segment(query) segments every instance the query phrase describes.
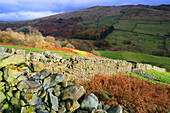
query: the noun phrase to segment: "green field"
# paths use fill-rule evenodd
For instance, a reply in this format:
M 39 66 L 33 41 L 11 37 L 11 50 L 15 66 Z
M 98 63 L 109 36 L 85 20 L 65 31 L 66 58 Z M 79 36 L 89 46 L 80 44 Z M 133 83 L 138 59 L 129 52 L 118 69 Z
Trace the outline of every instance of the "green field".
M 115 21 L 116 23 L 116 21 L 118 17 L 116 16 L 112 17 L 114 16 L 110 17 L 101 17 L 99 23 L 100 26 L 105 25 L 112 25 Z
M 170 33 L 169 28 L 170 30 L 170 25 L 169 21 L 158 21 L 142 20 L 121 20 L 116 24 L 114 25 L 115 29 L 126 30 L 127 30 L 140 33 L 144 33 L 148 34 L 159 35 L 164 36 L 162 35 L 166 34 Z
M 95 17 L 88 19 L 84 20 L 83 22 L 79 22 L 77 25 L 81 27 L 88 27 L 88 29 L 96 29 L 98 24 L 98 27 L 101 27 L 105 25 L 112 25 L 115 21 L 116 23 L 116 21 L 119 16 L 108 16 L 104 17 L 102 16 L 100 17 Z
M 161 72 L 152 70 L 146 70 L 145 73 L 149 73 L 148 74 L 153 76 L 157 79 L 156 80 L 152 80 L 148 79 L 136 74 L 137 73 L 132 72 L 132 73 L 129 74 L 132 75 L 136 77 L 140 77 L 138 78 L 149 81 L 153 83 L 157 83 L 166 84 L 170 85 L 170 73 Z
M 113 32 L 108 35 L 105 39 L 111 43 L 115 49 L 116 50 L 130 51 L 135 52 L 140 52 L 155 55 L 157 55 L 153 53 L 163 53 L 162 57 L 163 56 L 169 56 L 166 54 L 170 52 L 166 50 L 168 50 L 170 50 L 170 41 L 168 38 L 166 41 L 166 49 L 165 48 L 163 44 L 163 40 L 159 39 L 156 39 L 157 37 L 164 36 L 164 34 L 170 34 L 169 28 L 170 30 L 170 25 L 169 21 L 163 21 L 139 20 L 121 20 L 116 24 L 114 25 L 115 29 L 126 30 L 124 31 L 114 30 Z M 125 42 L 130 40 L 130 44 L 126 44 Z M 159 35 L 157 36 L 151 36 L 153 35 Z M 152 34 L 150 35 L 147 34 Z M 144 34 L 141 34 L 142 33 Z
M 127 30 L 132 30 L 134 28 L 135 24 L 143 23 L 146 24 L 150 25 L 151 24 L 155 25 L 156 24 L 160 24 L 160 21 L 156 21 L 144 20 L 120 20 L 116 25 L 115 23 L 115 27 L 116 29 Z
M 11 46 L 4 45 L 0 45 L 0 47 L 3 47 L 7 49 L 8 48 L 21 49 L 25 50 L 26 53 L 31 52 L 35 52 L 40 53 L 46 51 L 50 51 L 50 53 L 56 53 L 65 58 L 68 58 L 73 55 L 85 57 L 88 57 L 88 55 L 83 53 L 84 52 L 82 52 L 78 50 L 76 52 L 80 53 L 79 54 L 79 55 L 71 53 L 63 52 L 56 51 L 44 49 L 37 48 L 25 47 Z
M 122 31 L 124 32 L 120 31 L 114 31 L 108 35 L 105 39 L 106 40 L 112 44 L 113 46 L 113 48 L 120 50 L 126 51 L 139 52 L 143 53 L 152 54 L 152 52 L 157 51 L 161 51 L 166 53 L 167 51 L 166 52 L 163 48 L 163 40 L 159 39 L 157 39 L 153 36 L 147 35 L 139 34 L 128 32 Z M 170 40 L 166 40 L 166 47 L 169 48 L 170 48 Z M 130 43 L 128 44 L 125 43 L 125 41 L 130 41 Z
M 143 33 L 153 34 L 157 35 L 158 34 L 164 36 L 162 35 L 170 33 L 170 23 L 164 23 L 160 25 L 156 25 L 152 24 L 154 25 L 151 25 L 147 24 L 149 25 L 145 24 L 138 24 L 136 28 L 135 27 L 134 32 L 138 32 Z
M 136 23 L 140 23 L 145 21 L 131 20 L 121 20 L 116 24 L 113 26 L 117 29 L 126 30 L 132 30 Z
M 101 56 L 108 57 L 108 58 L 117 59 L 129 61 L 140 63 L 145 63 L 158 66 L 161 67 L 166 68 L 167 71 L 170 71 L 170 58 L 166 57 L 161 57 L 149 55 L 148 54 L 136 53 L 124 51 L 97 51 L 100 52 Z

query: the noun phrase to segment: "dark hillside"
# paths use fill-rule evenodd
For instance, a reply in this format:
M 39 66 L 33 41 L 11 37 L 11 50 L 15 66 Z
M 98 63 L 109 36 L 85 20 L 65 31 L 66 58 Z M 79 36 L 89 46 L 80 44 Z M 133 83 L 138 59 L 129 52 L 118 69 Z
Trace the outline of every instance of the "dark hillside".
M 72 38 L 72 35 L 77 32 L 86 30 L 87 29 L 101 28 L 104 25 L 112 25 L 118 22 L 119 19 L 137 19 L 144 20 L 142 19 L 153 20 L 170 20 L 170 13 L 169 6 L 152 6 L 154 7 L 141 5 L 136 6 L 131 5 L 127 6 L 97 6 L 81 10 L 71 12 L 67 13 L 59 14 L 51 16 L 28 21 L 10 22 L 0 22 L 0 29 L 3 30 L 10 27 L 14 30 L 22 31 L 25 26 L 27 26 L 38 27 L 41 32 L 45 35 L 61 36 L 63 37 Z

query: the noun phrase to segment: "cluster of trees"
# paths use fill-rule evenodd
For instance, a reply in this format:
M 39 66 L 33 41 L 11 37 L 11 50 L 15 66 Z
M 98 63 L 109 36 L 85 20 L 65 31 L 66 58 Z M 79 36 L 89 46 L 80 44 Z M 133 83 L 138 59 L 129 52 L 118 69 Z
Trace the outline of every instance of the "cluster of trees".
M 39 31 L 44 35 L 42 36 L 46 36 L 50 35 L 55 37 L 59 37 L 59 36 L 67 38 L 71 38 L 73 35 L 73 34 L 77 32 L 86 30 L 86 27 L 81 27 L 75 24 L 79 23 L 77 22 L 81 22 L 83 21 L 81 17 L 75 17 L 73 18 L 74 17 L 67 19 L 63 19 L 61 18 L 56 20 L 54 17 L 54 19 L 50 19 L 42 21 L 40 22 L 44 24 L 39 25 L 41 24 L 34 24 L 34 26 L 38 27 Z
M 96 40 L 103 39 L 114 30 L 114 28 L 111 24 L 111 26 L 104 25 L 106 26 L 101 27 L 103 28 L 95 29 L 90 29 L 80 32 L 75 33 L 73 37 L 74 38 L 82 39 L 87 40 Z
M 94 45 L 100 49 L 107 49 L 112 48 L 112 46 L 107 40 L 103 39 L 101 40 L 99 40 L 95 41 Z
M 71 44 L 74 45 L 75 48 L 81 50 L 91 52 L 94 48 L 95 50 L 95 48 L 94 44 L 86 40 L 77 40 L 73 41 L 70 41 Z

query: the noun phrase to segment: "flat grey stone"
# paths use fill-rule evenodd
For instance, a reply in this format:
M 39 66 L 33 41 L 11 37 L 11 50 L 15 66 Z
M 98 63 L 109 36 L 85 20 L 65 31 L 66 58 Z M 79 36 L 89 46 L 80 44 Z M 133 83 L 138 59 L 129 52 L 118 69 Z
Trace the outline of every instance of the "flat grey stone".
M 110 113 L 123 113 L 123 109 L 120 105 L 116 105 L 118 106 L 110 107 L 107 112 Z
M 97 97 L 92 93 L 91 93 L 87 95 L 84 99 L 81 104 L 81 109 L 84 109 L 89 111 L 90 113 L 93 109 L 97 109 L 98 103 L 99 101 Z
M 86 92 L 83 86 L 72 86 L 68 87 L 63 90 L 62 91 L 62 95 L 61 99 L 64 100 L 70 99 L 77 100 L 85 94 Z

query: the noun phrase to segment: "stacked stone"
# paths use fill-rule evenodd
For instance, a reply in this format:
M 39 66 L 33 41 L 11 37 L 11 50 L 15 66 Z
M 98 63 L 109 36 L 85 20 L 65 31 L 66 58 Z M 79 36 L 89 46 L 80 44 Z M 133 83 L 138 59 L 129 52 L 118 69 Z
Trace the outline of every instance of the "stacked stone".
M 70 82 L 64 81 L 67 77 L 61 74 L 55 73 L 48 70 L 45 62 L 40 62 L 39 60 L 35 60 L 32 55 L 35 53 L 30 53 L 30 57 L 33 58 L 31 62 L 26 58 L 24 54 L 18 53 L 17 54 L 13 53 L 4 53 L 4 50 L 0 52 L 0 112 L 31 113 L 57 113 L 55 112 L 62 113 L 122 113 L 122 107 L 118 105 L 114 107 L 111 107 L 100 102 L 96 96 L 92 92 L 85 97 L 86 92 L 83 86 L 77 86 Z M 45 55 L 44 59 L 45 58 L 50 57 L 46 51 L 44 55 L 38 55 L 36 57 Z M 63 63 L 68 60 L 62 58 L 58 61 Z M 71 59 L 73 61 L 73 55 Z M 55 62 L 52 62 L 51 66 Z M 50 61 L 47 63 L 50 63 L 51 59 Z M 57 62 L 57 58 L 56 61 Z
M 161 68 L 156 66 L 154 66 L 147 64 L 137 63 L 137 68 L 135 69 L 140 70 L 154 70 L 162 72 L 165 72 L 167 70 L 165 68 Z
M 57 54 L 50 54 L 49 50 L 45 52 L 41 53 L 42 54 L 38 53 L 31 52 L 26 55 L 26 61 L 28 65 L 37 64 L 35 65 L 41 64 L 39 65 L 44 65 L 43 67 L 53 73 L 53 72 L 62 74 L 66 76 L 68 76 L 68 80 L 73 80 L 76 78 L 80 79 L 81 80 L 88 80 L 90 76 L 93 76 L 99 73 L 107 75 L 113 75 L 118 74 L 122 72 L 124 73 L 128 73 L 131 72 L 132 64 L 128 62 L 120 60 L 115 60 L 100 58 L 84 58 L 76 56 L 74 56 L 74 55 L 69 58 L 66 59 Z
M 147 64 L 143 64 L 139 63 L 136 64 L 136 68 L 133 67 L 132 63 L 121 60 L 116 60 L 100 58 L 84 58 L 76 56 L 74 56 L 74 55 L 69 58 L 63 58 L 59 55 L 55 53 L 53 54 L 52 54 L 48 51 L 47 51 L 40 53 L 30 52 L 27 54 L 26 55 L 26 64 L 30 66 L 37 65 L 38 65 L 39 68 L 48 70 L 49 71 L 52 73 L 57 73 L 62 74 L 66 76 L 68 80 L 73 80 L 76 78 L 80 80 L 89 80 L 89 76 L 93 76 L 99 73 L 106 75 L 114 75 L 122 73 L 127 73 L 131 72 L 135 70 L 150 70 L 150 69 L 159 71 L 163 72 L 167 71 L 163 68 L 161 68 Z M 7 49 L 6 52 L 10 53 L 10 55 L 15 54 L 15 55 L 18 54 L 18 55 L 25 54 L 25 51 L 23 50 L 16 50 L 12 48 L 13 49 Z M 1 46 L 0 51 L 6 51 Z M 40 69 L 36 68 L 35 67 L 35 71 Z

